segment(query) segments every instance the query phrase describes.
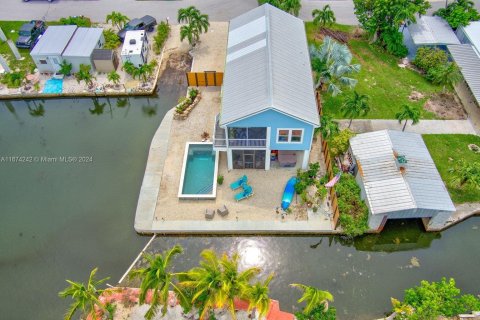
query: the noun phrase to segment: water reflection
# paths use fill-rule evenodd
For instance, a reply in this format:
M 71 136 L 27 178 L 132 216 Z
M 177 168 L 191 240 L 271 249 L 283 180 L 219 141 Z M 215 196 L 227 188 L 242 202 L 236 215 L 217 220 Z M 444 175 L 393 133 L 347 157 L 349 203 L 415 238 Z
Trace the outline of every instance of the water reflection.
M 93 115 L 99 115 L 103 114 L 106 103 L 100 103 L 98 99 L 99 98 L 95 98 L 93 99 L 92 100 L 93 104 L 93 108 L 89 108 L 90 113 Z
M 262 272 L 267 272 L 269 268 L 269 263 L 272 259 L 272 254 L 268 251 L 267 244 L 259 238 L 253 239 L 242 239 L 231 247 L 230 254 L 236 252 L 240 254 L 240 268 L 243 270 L 253 267 L 260 267 L 262 270 Z
M 44 103 L 46 102 L 43 100 L 40 101 L 42 102 L 38 102 L 37 100 L 33 100 L 29 101 L 26 101 L 28 110 L 29 110 L 29 114 L 33 117 L 39 117 L 44 116 L 45 112 Z M 31 106 L 30 103 L 33 103 L 34 107 Z

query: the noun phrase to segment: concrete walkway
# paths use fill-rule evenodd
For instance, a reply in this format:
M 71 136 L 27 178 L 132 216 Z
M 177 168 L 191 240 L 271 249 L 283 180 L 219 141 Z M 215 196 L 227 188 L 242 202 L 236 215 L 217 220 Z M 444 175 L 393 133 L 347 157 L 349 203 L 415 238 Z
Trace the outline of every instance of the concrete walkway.
M 477 134 L 471 120 L 421 120 L 418 124 L 414 125 L 409 121 L 406 127 L 405 131 L 423 134 Z M 350 128 L 355 132 L 360 133 L 368 132 L 387 129 L 398 130 L 402 131 L 403 125 L 403 121 L 401 125 L 397 120 L 353 120 Z M 348 127 L 349 120 L 338 120 L 339 124 L 342 129 Z
M 443 227 L 436 229 L 429 229 L 426 231 L 442 231 L 455 225 L 471 217 L 476 215 L 480 215 L 480 202 L 473 202 L 471 203 L 465 203 L 456 205 L 456 211 L 449 219 Z

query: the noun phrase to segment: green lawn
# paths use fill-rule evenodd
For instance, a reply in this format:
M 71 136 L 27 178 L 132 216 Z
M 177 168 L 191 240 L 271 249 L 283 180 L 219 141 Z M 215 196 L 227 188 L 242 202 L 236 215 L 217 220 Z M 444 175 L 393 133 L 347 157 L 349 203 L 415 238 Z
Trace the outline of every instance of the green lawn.
M 396 114 L 400 109 L 403 104 L 416 105 L 422 107 L 427 98 L 415 102 L 409 101 L 408 96 L 413 90 L 421 92 L 427 96 L 442 90 L 441 86 L 432 85 L 419 74 L 411 70 L 398 68 L 398 59 L 394 57 L 375 45 L 371 44 L 366 40 L 358 39 L 353 39 L 349 41 L 348 45 L 354 57 L 354 63 L 361 63 L 361 71 L 353 76 L 359 81 L 355 88 L 359 93 L 368 95 L 370 98 L 370 113 L 364 118 L 375 119 L 394 119 Z M 343 102 L 345 96 L 350 90 L 346 89 L 343 94 L 333 97 L 329 94 L 323 94 L 323 109 L 325 114 L 329 114 L 338 119 L 344 118 L 339 109 Z M 306 23 L 307 38 L 310 43 L 314 43 L 314 34 L 317 30 L 310 21 Z M 354 27 L 348 26 L 334 25 L 331 29 L 347 32 L 352 32 Z M 434 119 L 435 115 L 422 109 L 422 119 Z
M 29 54 L 30 49 L 19 49 L 20 55 L 26 59 L 20 60 L 16 60 L 16 59 L 7 43 L 0 40 L 0 54 L 8 61 L 9 65 L 12 70 L 19 69 L 26 72 L 31 72 L 35 67 L 34 63 Z M 0 21 L 0 26 L 5 34 L 7 38 L 11 39 L 14 42 L 18 39 L 18 31 L 21 26 L 29 21 Z M 13 30 L 15 32 L 10 32 Z
M 475 135 L 449 134 L 432 134 L 430 135 L 423 135 L 423 138 L 442 178 L 446 185 L 453 201 L 456 203 L 473 202 L 480 201 L 480 190 L 469 187 L 463 187 L 461 188 L 452 183 L 452 174 L 447 171 L 453 166 L 456 160 L 463 159 L 470 162 L 480 161 L 480 154 L 475 153 L 468 148 L 468 144 L 475 144 L 480 146 L 480 137 Z

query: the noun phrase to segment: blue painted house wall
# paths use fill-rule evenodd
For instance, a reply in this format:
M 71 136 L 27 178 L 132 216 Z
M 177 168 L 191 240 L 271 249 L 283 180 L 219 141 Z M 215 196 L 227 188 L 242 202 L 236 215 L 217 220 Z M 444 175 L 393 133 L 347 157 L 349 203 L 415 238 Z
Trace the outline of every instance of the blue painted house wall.
M 274 110 L 268 110 L 241 120 L 228 124 L 227 127 L 271 127 L 270 146 L 270 150 L 309 150 L 311 147 L 312 135 L 314 131 L 313 125 L 307 123 Z M 277 129 L 304 129 L 302 143 L 295 143 L 291 142 L 287 143 L 277 143 Z

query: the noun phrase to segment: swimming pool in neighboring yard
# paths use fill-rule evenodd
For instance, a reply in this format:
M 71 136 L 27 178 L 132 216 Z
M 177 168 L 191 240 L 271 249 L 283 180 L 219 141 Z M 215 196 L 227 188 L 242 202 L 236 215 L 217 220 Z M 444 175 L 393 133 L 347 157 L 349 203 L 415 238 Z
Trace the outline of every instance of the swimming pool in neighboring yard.
M 50 79 L 46 81 L 43 91 L 43 93 L 47 94 L 62 93 L 63 87 L 63 79 Z
M 213 144 L 211 143 L 187 142 L 186 145 L 178 195 L 179 198 L 212 199 L 216 197 L 216 191 L 218 164 L 218 151 L 213 151 Z

